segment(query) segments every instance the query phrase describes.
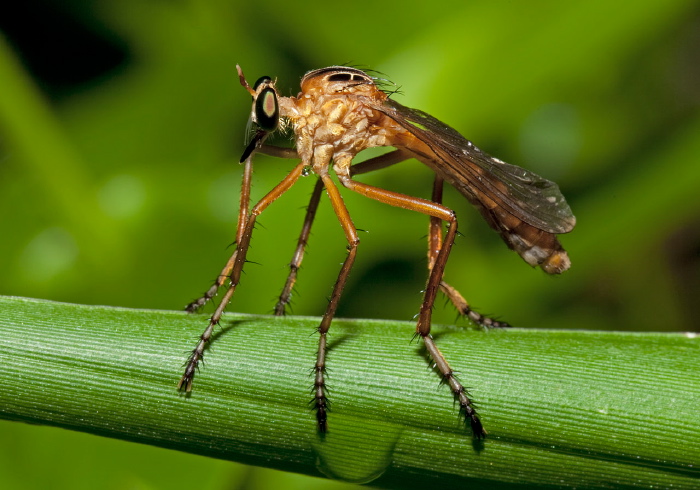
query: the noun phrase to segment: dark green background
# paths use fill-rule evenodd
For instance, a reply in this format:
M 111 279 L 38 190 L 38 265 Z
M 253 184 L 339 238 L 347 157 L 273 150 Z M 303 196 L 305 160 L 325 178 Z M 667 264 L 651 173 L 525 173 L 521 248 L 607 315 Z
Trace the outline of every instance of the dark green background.
M 455 191 L 445 201 L 459 213 L 461 233 L 445 275 L 475 306 L 519 326 L 654 331 L 699 330 L 695 309 L 700 290 L 700 5 L 692 1 L 588 2 L 329 2 L 121 1 L 22 2 L 21 12 L 0 14 L 0 236 L 0 294 L 143 308 L 180 309 L 210 284 L 232 250 L 242 152 L 251 99 L 237 82 L 235 64 L 239 62 L 251 82 L 263 75 L 276 76 L 283 95 L 297 94 L 299 78 L 310 69 L 345 63 L 379 70 L 400 87 L 399 103 L 425 110 L 454 127 L 486 151 L 558 182 L 578 219 L 576 230 L 561 239 L 573 262 L 571 270 L 556 279 L 523 264 Z M 311 487 L 337 484 L 241 467 L 228 463 L 62 431 L 3 422 L 0 427 L 0 485 L 4 488 L 162 488 Z M 410 319 L 417 311 L 425 278 L 425 218 L 343 192 L 357 227 L 366 230 L 339 314 L 348 317 Z M 283 281 L 314 179 L 305 179 L 260 217 L 244 278 L 230 309 L 254 313 L 270 312 Z M 294 314 L 321 314 L 345 252 L 343 234 L 324 197 L 295 296 Z M 414 160 L 359 180 L 417 196 L 429 196 L 431 172 Z M 259 198 L 291 169 L 291 161 L 257 158 L 253 198 Z M 455 311 L 439 302 L 435 321 L 454 323 Z

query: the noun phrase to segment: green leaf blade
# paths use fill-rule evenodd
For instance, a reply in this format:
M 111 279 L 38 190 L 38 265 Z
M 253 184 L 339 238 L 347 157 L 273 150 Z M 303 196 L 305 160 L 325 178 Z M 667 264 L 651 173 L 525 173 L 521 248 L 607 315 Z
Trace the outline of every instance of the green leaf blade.
M 534 486 L 593 488 L 604 486 L 694 488 L 700 476 L 700 422 L 696 407 L 700 392 L 696 377 L 700 363 L 699 338 L 690 334 L 652 334 L 570 331 L 505 330 L 484 332 L 434 326 L 436 341 L 475 400 L 490 436 L 482 443 L 474 442 L 453 406 L 451 394 L 427 364 L 420 341 L 411 342 L 412 324 L 404 322 L 337 320 L 331 330 L 328 374 L 332 407 L 326 439 L 318 437 L 309 404 L 312 380 L 309 375 L 315 359 L 317 318 L 226 315 L 188 397 L 175 390 L 187 353 L 206 323 L 205 316 L 168 312 L 82 306 L 16 298 L 0 298 L 0 355 L 4 368 L 0 373 L 0 418 L 50 425 L 293 472 L 326 476 L 388 488 L 413 488 L 432 483 L 512 488 Z

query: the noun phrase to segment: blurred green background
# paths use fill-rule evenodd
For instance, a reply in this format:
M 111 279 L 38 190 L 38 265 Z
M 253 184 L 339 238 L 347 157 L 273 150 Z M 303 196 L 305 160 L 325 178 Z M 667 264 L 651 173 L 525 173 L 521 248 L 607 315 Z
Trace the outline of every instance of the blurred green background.
M 458 212 L 462 236 L 453 250 L 446 276 L 478 309 L 523 327 L 664 331 L 699 330 L 696 309 L 700 280 L 700 4 L 691 1 L 587 2 L 422 2 L 380 3 L 361 0 L 349 3 L 130 0 L 56 1 L 30 0 L 0 17 L 0 293 L 72 302 L 144 308 L 179 309 L 208 288 L 232 250 L 241 168 L 237 163 L 243 148 L 251 97 L 238 85 L 235 66 L 239 62 L 251 83 L 261 75 L 276 77 L 283 95 L 297 94 L 299 78 L 308 70 L 343 62 L 379 70 L 402 89 L 397 101 L 424 110 L 451 125 L 488 152 L 558 182 L 578 219 L 576 230 L 561 239 L 573 261 L 572 269 L 556 279 L 526 266 L 455 192 L 447 192 L 446 203 Z M 53 429 L 2 422 L 0 426 L 0 488 L 340 488 L 344 485 Z M 343 192 L 357 227 L 366 230 L 339 315 L 410 320 L 418 310 L 424 278 L 427 219 Z M 230 310 L 255 313 L 270 313 L 285 277 L 314 179 L 306 179 L 263 214 L 255 234 L 246 272 Z M 294 314 L 320 315 L 345 253 L 343 234 L 324 197 L 294 297 Z M 431 172 L 413 160 L 359 180 L 417 196 L 429 197 Z M 261 157 L 257 159 L 252 199 L 259 198 L 286 174 L 292 162 Z M 454 323 L 455 311 L 439 302 L 435 322 Z

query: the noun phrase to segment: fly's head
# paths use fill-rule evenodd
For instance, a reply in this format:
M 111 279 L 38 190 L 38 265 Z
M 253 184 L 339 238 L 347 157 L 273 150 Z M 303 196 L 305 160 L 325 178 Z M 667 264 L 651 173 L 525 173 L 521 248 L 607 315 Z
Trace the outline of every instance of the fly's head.
M 276 81 L 267 76 L 263 76 L 258 79 L 252 87 L 247 82 L 241 68 L 237 65 L 237 69 L 241 85 L 249 92 L 252 97 L 252 107 L 250 119 L 261 130 L 267 133 L 275 131 L 280 125 L 280 115 L 279 96 L 275 85 Z
M 268 135 L 280 127 L 280 112 L 279 99 L 274 80 L 267 76 L 260 77 L 251 88 L 248 83 L 240 67 L 241 66 L 237 66 L 240 83 L 252 95 L 252 106 L 249 124 L 254 123 L 256 126 L 255 134 L 241 157 L 241 162 L 245 161 L 252 153 L 255 149 L 260 147 Z
M 275 82 L 270 79 L 270 77 L 264 76 L 255 81 L 254 89 L 256 94 L 253 98 L 253 105 L 251 113 L 251 120 L 261 129 L 268 132 L 276 130 L 279 125 L 280 119 L 280 112 L 278 100 L 278 95 L 275 86 Z

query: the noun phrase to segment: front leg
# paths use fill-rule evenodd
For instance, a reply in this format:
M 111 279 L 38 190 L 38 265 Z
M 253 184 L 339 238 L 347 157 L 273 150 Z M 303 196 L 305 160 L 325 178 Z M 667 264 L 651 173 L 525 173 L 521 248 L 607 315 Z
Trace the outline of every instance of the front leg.
M 298 154 L 294 149 L 271 146 L 262 143 L 263 139 L 258 148 L 255 144 L 250 151 L 246 151 L 244 162 L 244 167 L 241 188 L 237 226 L 236 239 L 235 243 L 238 244 L 240 240 L 247 223 L 250 204 L 250 195 L 253 169 L 252 164 L 252 160 L 255 154 L 260 153 L 270 156 L 281 158 L 292 159 L 298 158 Z M 207 303 L 216 296 L 220 287 L 224 285 L 227 279 L 230 275 L 238 253 L 238 245 L 221 272 L 210 288 L 199 298 L 188 304 L 184 309 L 189 313 L 193 313 L 199 310 Z
M 236 262 L 239 249 L 238 244 L 246 227 L 250 202 L 250 195 L 252 176 L 252 159 L 255 154 L 250 154 L 245 160 L 240 195 L 236 237 L 236 248 L 223 269 L 211 287 L 205 292 L 203 296 L 188 304 L 185 309 L 189 313 L 194 313 L 215 297 L 219 289 L 230 275 L 235 262 Z
M 246 221 L 246 225 L 237 244 L 237 249 L 232 258 L 233 262 L 230 274 L 230 287 L 212 316 L 207 327 L 200 337 L 199 341 L 187 361 L 185 371 L 178 385 L 178 389 L 190 392 L 192 388 L 193 379 L 203 355 L 205 347 L 210 340 L 214 327 L 218 325 L 225 309 L 231 299 L 240 280 L 241 272 L 246 261 L 246 257 L 257 216 L 273 202 L 288 190 L 301 176 L 305 165 L 300 163 L 274 188 L 253 207 Z

